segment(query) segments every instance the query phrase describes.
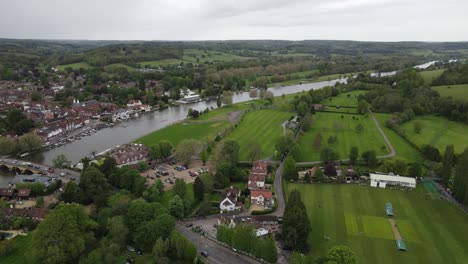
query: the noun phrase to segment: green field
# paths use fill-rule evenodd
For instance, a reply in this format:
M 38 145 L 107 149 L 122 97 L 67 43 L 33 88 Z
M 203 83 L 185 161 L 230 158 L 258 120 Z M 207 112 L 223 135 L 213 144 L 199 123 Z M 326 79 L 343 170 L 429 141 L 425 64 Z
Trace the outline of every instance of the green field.
M 320 76 L 316 78 L 309 79 L 305 78 L 306 73 L 310 73 L 315 71 L 317 70 L 313 70 L 309 71 L 292 73 L 290 74 L 299 74 L 299 76 L 303 75 L 304 76 L 298 79 L 295 79 L 282 82 L 280 84 L 284 86 L 287 85 L 293 85 L 307 83 L 329 81 L 341 78 L 359 74 L 360 72 L 347 73 L 339 74 L 333 74 Z M 272 87 L 276 86 L 276 83 L 269 83 L 267 86 Z M 365 73 L 370 73 L 375 72 L 372 70 L 370 70 Z
M 104 69 L 107 71 L 114 71 L 118 68 L 124 68 L 128 70 L 128 71 L 132 71 L 135 70 L 134 68 L 122 63 L 117 63 L 113 64 L 110 64 L 105 66 Z
M 260 144 L 262 148 L 264 156 L 267 157 L 274 155 L 275 145 L 283 133 L 281 124 L 289 119 L 294 113 L 272 110 L 259 110 L 251 112 L 245 114 L 240 124 L 226 138 L 238 141 L 240 145 L 240 160 L 249 160 L 248 155 L 248 147 L 252 142 L 256 142 Z
M 316 161 L 320 160 L 320 148 L 314 145 L 317 134 L 321 134 L 322 138 L 321 148 L 328 146 L 328 140 L 329 136 L 336 136 L 338 140 L 334 144 L 329 146 L 337 151 L 341 159 L 348 159 L 350 148 L 356 145 L 361 153 L 368 150 L 375 150 L 378 156 L 388 154 L 387 148 L 383 139 L 369 115 L 355 115 L 359 120 L 353 120 L 351 115 L 345 113 L 341 119 L 342 114 L 320 112 L 312 116 L 313 121 L 312 128 L 301 136 L 299 142 L 299 148 L 297 161 L 305 162 L 306 161 Z M 355 127 L 360 123 L 364 128 L 360 134 L 357 133 Z
M 162 59 L 164 60 L 149 61 L 139 62 L 140 66 L 143 67 L 147 65 L 148 65 L 151 67 L 156 67 L 168 65 L 173 64 L 179 64 L 185 61 L 178 59 Z
M 16 244 L 16 249 L 10 254 L 9 255 L 0 257 L 0 264 L 18 264 L 31 263 L 30 260 L 29 256 L 31 256 L 32 238 L 31 234 L 27 236 L 17 236 L 13 238 Z
M 451 97 L 455 99 L 466 101 L 468 101 L 468 84 L 463 84 L 461 85 L 456 85 L 440 86 L 436 86 L 432 87 L 432 89 L 438 92 L 441 97 Z
M 287 190 L 298 189 L 306 206 L 312 229 L 309 238 L 311 249 L 309 254 L 315 257 L 324 256 L 329 249 L 336 245 L 347 245 L 356 253 L 359 263 L 364 264 L 409 263 L 468 263 L 468 252 L 466 248 L 468 241 L 468 216 L 455 206 L 444 200 L 427 199 L 422 186 L 411 192 L 405 192 L 398 190 L 372 188 L 368 186 L 352 185 L 333 185 L 287 184 Z M 385 215 L 384 207 L 386 202 L 392 202 L 396 220 L 400 232 L 407 245 L 408 252 L 398 252 L 391 227 Z M 325 240 L 324 236 L 330 237 L 329 241 Z
M 335 97 L 331 97 L 322 101 L 321 103 L 325 105 L 339 106 L 348 107 L 357 107 L 358 102 L 357 98 L 359 95 L 367 93 L 366 91 L 361 90 L 358 90 L 349 92 L 345 93 L 342 93 Z
M 424 83 L 430 85 L 434 79 L 435 79 L 441 75 L 445 70 L 446 69 L 437 69 L 439 70 L 425 71 L 420 72 L 420 73 L 424 80 Z
M 68 64 L 62 65 L 58 65 L 57 68 L 59 70 L 65 70 L 65 68 L 70 67 L 74 69 L 78 69 L 82 68 L 87 69 L 92 68 L 92 66 L 85 62 L 82 62 L 78 63 Z
M 385 126 L 385 122 L 393 116 L 391 114 L 373 113 L 379 123 L 384 132 L 391 142 L 397 152 L 397 156 L 406 159 L 410 161 L 417 161 L 421 159 L 420 155 L 417 149 L 416 149 L 401 137 L 394 131 L 390 129 Z
M 226 53 L 210 50 L 205 51 L 196 49 L 184 49 L 184 56 L 180 59 L 166 59 L 160 60 L 139 62 L 140 66 L 143 67 L 146 65 L 150 65 L 152 67 L 156 67 L 168 65 L 173 64 L 179 64 L 183 62 L 186 63 L 201 63 L 219 61 L 226 61 L 243 60 L 252 59 L 249 57 L 244 57 L 232 54 Z
M 405 132 L 407 136 L 411 141 L 420 146 L 427 144 L 437 147 L 440 151 L 444 151 L 447 145 L 453 144 L 456 152 L 461 153 L 468 145 L 468 125 L 456 122 L 450 121 L 447 119 L 441 117 L 431 116 L 417 116 L 412 120 L 401 125 L 401 127 Z M 422 130 L 418 135 L 414 130 L 414 122 L 420 122 L 423 126 Z

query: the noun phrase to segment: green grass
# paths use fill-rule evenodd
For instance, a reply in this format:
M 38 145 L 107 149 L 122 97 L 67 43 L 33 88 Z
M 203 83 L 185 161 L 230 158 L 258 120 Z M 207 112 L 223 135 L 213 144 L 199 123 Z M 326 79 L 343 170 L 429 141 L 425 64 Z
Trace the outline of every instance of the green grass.
M 167 206 L 169 203 L 169 202 L 175 195 L 173 191 L 173 189 L 172 189 L 163 193 L 162 197 L 161 198 L 161 202 L 162 204 Z M 185 197 L 189 199 L 193 199 L 194 195 L 193 188 L 193 183 L 189 183 L 185 185 L 186 187 L 186 192 Z
M 286 85 L 292 85 L 318 82 L 329 81 L 341 78 L 342 77 L 347 77 L 361 73 L 362 72 L 354 72 L 350 73 L 338 74 L 333 74 L 320 76 L 316 78 L 309 79 L 302 77 L 298 79 L 290 80 L 282 82 L 281 81 L 281 85 L 285 86 Z M 267 86 L 272 87 L 276 86 L 276 83 L 269 83 Z M 370 71 L 366 71 L 366 73 L 370 73 L 375 72 L 372 70 L 368 70 Z M 305 71 L 308 72 L 312 72 L 310 71 Z M 293 74 L 297 74 L 295 73 L 290 73 Z M 302 72 L 298 72 L 299 74 Z
M 385 133 L 391 142 L 397 152 L 397 156 L 408 160 L 409 161 L 419 161 L 421 158 L 419 153 L 417 149 L 416 149 L 406 141 L 402 138 L 395 132 L 385 126 L 385 122 L 393 116 L 391 114 L 373 113 Z
M 356 145 L 361 153 L 368 150 L 375 150 L 378 155 L 384 155 L 389 153 L 382 137 L 378 131 L 370 116 L 366 115 L 355 115 L 359 120 L 353 120 L 351 115 L 344 114 L 342 119 L 341 114 L 320 112 L 312 116 L 313 121 L 312 128 L 301 136 L 299 143 L 299 148 L 297 161 L 316 161 L 320 160 L 320 150 L 314 144 L 315 138 L 319 133 L 322 135 L 321 148 L 328 146 L 336 150 L 339 155 L 340 159 L 348 159 L 350 148 Z M 339 139 L 332 145 L 328 145 L 328 140 L 329 136 L 335 136 Z M 354 130 L 358 124 L 362 124 L 364 128 L 360 135 Z
M 425 71 L 420 72 L 420 73 L 424 80 L 424 83 L 430 85 L 434 79 L 435 79 L 441 75 L 445 70 L 446 69 L 437 69 L 439 70 Z
M 358 90 L 349 92 L 346 93 L 342 93 L 335 97 L 331 97 L 322 101 L 321 103 L 325 105 L 341 106 L 348 107 L 357 107 L 358 102 L 357 98 L 359 95 L 367 93 L 366 91 Z
M 154 144 L 162 140 L 168 140 L 172 142 L 174 146 L 184 139 L 196 139 L 205 142 L 215 138 L 217 134 L 228 127 L 229 127 L 229 122 L 225 121 L 219 121 L 193 122 L 185 122 L 181 122 L 161 129 L 144 136 L 135 141 L 149 146 Z
M 461 85 L 456 85 L 440 86 L 436 86 L 432 87 L 432 89 L 438 92 L 441 97 L 451 97 L 455 99 L 466 101 L 468 101 L 468 84 L 463 84 Z
M 132 71 L 135 70 L 134 68 L 122 63 L 117 63 L 113 64 L 110 64 L 105 66 L 104 69 L 107 71 L 114 71 L 118 68 L 124 68 L 128 70 L 128 71 Z
M 70 67 L 74 69 L 78 69 L 82 68 L 87 69 L 92 68 L 92 66 L 85 62 L 81 62 L 79 63 L 67 64 L 63 65 L 59 65 L 58 64 L 57 69 L 61 71 L 65 70 L 65 68 Z
M 32 248 L 32 238 L 31 234 L 26 236 L 16 236 L 16 237 L 12 239 L 14 240 L 16 244 L 16 248 L 11 254 L 4 256 L 0 257 L 0 264 L 18 264 L 31 263 L 30 257 Z
M 372 188 L 368 186 L 350 185 L 325 185 L 287 184 L 287 190 L 298 189 L 305 204 L 312 229 L 309 236 L 309 242 L 312 248 L 308 254 L 315 257 L 324 256 L 329 249 L 336 245 L 348 245 L 356 254 L 360 264 L 413 263 L 468 263 L 468 252 L 465 247 L 468 242 L 468 216 L 455 206 L 444 200 L 438 200 L 426 199 L 423 186 L 411 192 L 404 192 L 397 190 Z M 408 252 L 398 252 L 390 226 L 385 215 L 384 208 L 385 202 L 392 202 L 396 220 L 401 234 L 407 243 Z M 324 236 L 330 237 L 329 241 L 324 240 Z
M 226 138 L 238 141 L 240 145 L 240 160 L 249 160 L 248 155 L 248 146 L 253 142 L 259 143 L 262 148 L 264 157 L 268 157 L 274 155 L 275 145 L 283 133 L 281 124 L 289 119 L 294 113 L 272 110 L 260 110 L 246 113 L 241 122 Z
M 444 151 L 447 145 L 453 144 L 456 152 L 461 153 L 468 145 L 468 125 L 451 121 L 441 117 L 431 116 L 418 116 L 412 120 L 401 125 L 401 127 L 405 132 L 407 136 L 411 141 L 420 146 L 427 144 L 437 147 L 440 151 Z M 414 122 L 420 122 L 423 126 L 422 130 L 419 134 L 414 131 Z
M 179 64 L 185 61 L 178 59 L 162 59 L 164 60 L 149 61 L 139 62 L 140 66 L 143 67 L 146 65 L 148 65 L 151 67 L 156 67 L 168 65 L 175 64 Z

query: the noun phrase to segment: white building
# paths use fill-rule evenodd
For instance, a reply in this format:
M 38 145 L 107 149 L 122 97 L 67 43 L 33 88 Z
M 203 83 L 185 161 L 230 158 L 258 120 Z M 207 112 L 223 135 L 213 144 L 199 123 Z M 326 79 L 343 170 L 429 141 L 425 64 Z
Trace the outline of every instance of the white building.
M 231 187 L 227 189 L 226 189 L 223 195 L 224 199 L 220 202 L 220 210 L 223 211 L 232 211 L 241 209 L 241 205 L 238 201 L 238 197 L 240 196 L 240 189 L 236 187 Z
M 372 187 L 376 187 L 378 186 L 381 188 L 385 188 L 387 184 L 388 185 L 401 186 L 405 187 L 414 188 L 416 187 L 416 179 L 414 178 L 409 177 L 405 177 L 397 175 L 371 174 L 370 175 L 370 183 Z

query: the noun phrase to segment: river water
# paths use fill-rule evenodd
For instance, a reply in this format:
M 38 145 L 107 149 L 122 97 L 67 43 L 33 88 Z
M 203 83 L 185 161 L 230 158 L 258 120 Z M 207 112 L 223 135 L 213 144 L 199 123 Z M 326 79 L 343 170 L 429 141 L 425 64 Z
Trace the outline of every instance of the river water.
M 92 151 L 100 152 L 134 140 L 153 131 L 158 130 L 185 119 L 189 108 L 199 110 L 203 110 L 208 107 L 212 107 L 216 108 L 216 101 L 212 100 L 170 107 L 166 109 L 145 114 L 139 118 L 129 120 L 119 123 L 112 127 L 103 129 L 89 136 L 84 137 L 69 144 L 40 153 L 36 153 L 24 159 L 48 165 L 52 165 L 52 161 L 58 154 L 65 154 L 68 159 L 74 164 L 78 163 L 82 157 L 89 156 Z M 323 88 L 323 87 L 333 85 L 338 82 L 346 82 L 346 79 L 336 79 L 334 80 L 271 88 L 267 89 L 276 96 Z M 233 94 L 233 103 L 237 103 L 252 100 L 247 92 Z M 427 63 L 415 66 L 415 68 L 426 68 L 436 62 L 432 61 Z M 394 75 L 396 71 L 380 74 L 383 76 Z M 3 181 L 1 173 L 0 174 L 0 183 Z

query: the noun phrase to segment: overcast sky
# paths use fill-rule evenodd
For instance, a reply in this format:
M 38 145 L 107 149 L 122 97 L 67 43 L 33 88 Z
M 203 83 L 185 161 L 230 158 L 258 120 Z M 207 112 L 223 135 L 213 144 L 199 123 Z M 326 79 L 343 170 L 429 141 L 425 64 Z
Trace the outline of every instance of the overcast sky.
M 468 0 L 233 0 L 66 0 L 0 0 L 0 38 L 72 39 L 159 40 L 287 39 L 293 40 L 312 39 L 335 39 L 389 41 L 404 41 L 408 40 L 427 41 L 468 41 Z

